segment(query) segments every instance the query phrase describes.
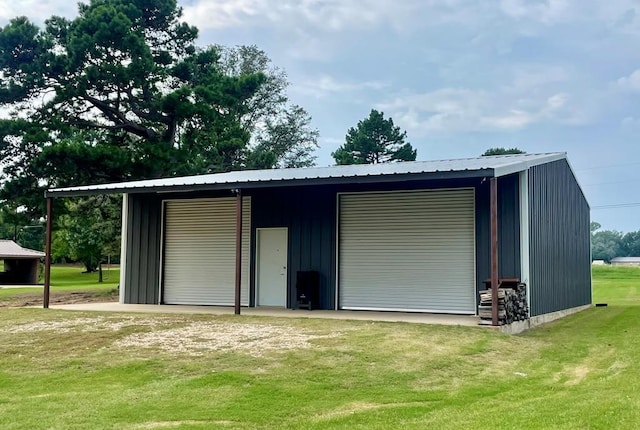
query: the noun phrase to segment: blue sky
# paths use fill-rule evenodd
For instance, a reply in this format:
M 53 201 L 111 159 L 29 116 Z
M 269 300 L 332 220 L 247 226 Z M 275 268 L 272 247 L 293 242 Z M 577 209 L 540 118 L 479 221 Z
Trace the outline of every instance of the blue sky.
M 200 28 L 200 43 L 231 45 L 254 44 L 266 51 L 275 64 L 287 72 L 291 85 L 288 93 L 293 101 L 308 110 L 321 134 L 317 164 L 332 165 L 331 153 L 343 142 L 347 129 L 368 115 L 372 107 L 383 111 L 408 133 L 409 140 L 418 150 L 418 159 L 439 159 L 477 156 L 490 146 L 518 147 L 530 153 L 565 151 L 593 210 L 592 217 L 606 228 L 632 232 L 640 229 L 640 206 L 605 208 L 598 207 L 640 202 L 640 148 L 637 141 L 640 131 L 640 0 L 369 0 L 181 0 L 185 20 Z M 0 24 L 17 15 L 25 15 L 39 23 L 52 14 L 74 16 L 76 3 L 65 0 L 0 0 Z

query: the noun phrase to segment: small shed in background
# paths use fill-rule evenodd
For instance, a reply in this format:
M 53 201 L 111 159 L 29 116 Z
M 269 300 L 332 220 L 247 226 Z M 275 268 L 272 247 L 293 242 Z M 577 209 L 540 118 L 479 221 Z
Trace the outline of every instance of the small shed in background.
M 45 253 L 38 251 L 21 247 L 20 245 L 11 240 L 0 240 L 0 260 L 3 261 L 3 269 L 0 273 L 0 285 L 30 285 L 37 284 L 39 263 L 40 259 L 44 257 Z
M 613 265 L 624 266 L 640 266 L 640 257 L 616 257 L 611 260 L 611 264 Z

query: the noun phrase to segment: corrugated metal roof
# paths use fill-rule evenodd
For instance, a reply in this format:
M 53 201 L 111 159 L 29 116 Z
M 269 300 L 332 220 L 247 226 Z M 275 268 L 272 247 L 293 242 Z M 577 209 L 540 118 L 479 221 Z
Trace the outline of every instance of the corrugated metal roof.
M 22 247 L 13 241 L 11 240 L 0 240 L 0 259 L 9 258 L 37 258 L 44 257 L 46 253 L 38 251 L 25 248 Z
M 433 161 L 424 161 L 321 167 L 255 170 L 250 170 L 182 177 L 157 179 L 106 184 L 51 189 L 47 191 L 46 196 L 66 196 L 102 193 L 110 193 L 150 191 L 168 191 L 175 188 L 185 191 L 190 188 L 199 189 L 207 187 L 216 188 L 230 188 L 241 185 L 248 188 L 261 184 L 276 182 L 283 185 L 288 182 L 303 182 L 316 183 L 322 180 L 329 180 L 334 183 L 347 182 L 357 182 L 358 178 L 385 178 L 396 176 L 403 179 L 407 176 L 427 177 L 434 174 L 449 174 L 448 177 L 455 177 L 457 172 L 462 176 L 468 176 L 475 172 L 480 176 L 501 176 L 525 170 L 529 167 L 566 158 L 566 153 L 550 153 L 546 154 L 522 154 Z

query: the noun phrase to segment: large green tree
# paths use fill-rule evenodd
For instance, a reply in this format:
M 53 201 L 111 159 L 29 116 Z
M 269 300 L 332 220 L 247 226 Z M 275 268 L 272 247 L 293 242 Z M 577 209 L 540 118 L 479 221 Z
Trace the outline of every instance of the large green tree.
M 7 239 L 14 240 L 23 246 L 35 249 L 41 249 L 39 236 L 42 236 L 42 222 L 38 219 L 32 219 L 29 214 L 14 205 L 5 204 L 0 205 L 0 239 Z
M 592 259 L 597 260 L 603 260 L 609 263 L 612 258 L 620 256 L 624 256 L 623 243 L 622 244 L 623 234 L 617 231 L 601 230 L 601 225 L 596 222 L 591 222 L 590 226 L 591 234 L 591 247 Z
M 285 72 L 273 64 L 265 52 L 254 45 L 230 47 L 218 46 L 221 56 L 221 68 L 226 75 L 238 77 L 249 74 L 262 74 L 265 78 L 264 82 L 247 101 L 247 112 L 239 118 L 242 126 L 251 138 L 245 167 L 253 169 L 283 167 L 308 167 L 314 165 L 315 157 L 312 152 L 317 148 L 318 130 L 311 127 L 311 117 L 304 108 L 290 102 L 286 93 L 289 83 Z
M 640 230 L 636 231 L 631 231 L 624 234 L 618 231 L 606 230 L 601 229 L 602 225 L 597 222 L 591 222 L 591 244 L 592 258 L 598 260 L 604 260 L 608 262 L 615 257 L 636 257 L 640 256 Z
M 311 165 L 318 132 L 310 127 L 310 117 L 302 108 L 288 104 L 286 75 L 272 65 L 266 54 L 254 47 L 225 48 L 218 46 L 196 47 L 197 29 L 180 20 L 182 12 L 175 0 L 91 0 L 86 4 L 80 4 L 77 17 L 71 20 L 52 16 L 41 29 L 24 17 L 15 18 L 0 30 L 0 106 L 11 114 L 0 121 L 0 203 L 22 210 L 29 219 L 39 219 L 44 212 L 42 194 L 43 188 L 225 171 L 245 168 Z M 59 215 L 74 210 L 80 217 L 89 215 L 57 200 L 55 211 Z M 58 228 L 71 228 L 68 222 L 59 224 Z M 81 238 L 76 234 L 64 234 L 68 238 Z
M 622 243 L 621 247 L 625 256 L 629 256 L 636 257 L 640 256 L 640 231 L 636 231 L 632 232 L 627 232 L 622 238 Z
M 15 219 L 14 221 L 15 210 L 6 205 L 2 205 L 4 206 L 0 206 L 0 239 L 6 239 L 13 240 L 17 235 L 18 225 Z
M 357 126 L 348 130 L 345 143 L 331 154 L 338 165 L 355 164 L 370 164 L 399 161 L 412 161 L 416 159 L 417 152 L 410 143 L 406 142 L 406 131 L 402 131 L 399 127 L 394 125 L 392 118 L 385 119 L 383 112 L 372 109 L 368 118 L 358 122 Z
M 0 157 L 5 181 L 2 198 L 16 200 L 32 210 L 36 204 L 34 198 L 44 186 L 70 185 L 73 181 L 99 182 L 230 170 L 244 167 L 248 153 L 250 134 L 241 123 L 250 106 L 248 102 L 265 82 L 264 73 L 227 74 L 221 66 L 219 49 L 215 47 L 200 48 L 195 45 L 197 29 L 181 21 L 181 11 L 174 0 L 93 0 L 87 4 L 79 4 L 79 16 L 72 20 L 53 16 L 42 29 L 23 17 L 12 19 L 0 32 L 0 106 L 11 111 L 12 117 L 0 121 Z
M 88 273 L 98 269 L 106 256 L 115 256 L 120 254 L 120 210 L 121 196 L 113 195 L 98 195 L 81 198 L 66 200 L 67 212 L 59 218 L 58 223 L 60 227 L 56 232 L 54 240 L 55 246 L 54 258 L 58 259 L 68 257 L 83 264 Z
M 591 244 L 592 250 L 592 259 L 604 260 L 608 262 L 613 258 L 619 256 L 623 256 L 624 254 L 622 247 L 622 236 L 621 232 L 606 230 L 596 232 L 592 236 Z

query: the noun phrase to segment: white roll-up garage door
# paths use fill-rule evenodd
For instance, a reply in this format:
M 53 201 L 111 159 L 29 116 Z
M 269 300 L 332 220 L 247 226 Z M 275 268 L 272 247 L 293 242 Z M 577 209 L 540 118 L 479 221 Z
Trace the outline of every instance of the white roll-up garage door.
M 339 199 L 339 305 L 343 309 L 415 311 L 469 314 L 475 314 L 475 242 L 474 189 L 458 189 L 454 190 L 427 190 L 404 192 L 342 194 Z
M 164 246 L 163 303 L 170 304 L 211 305 L 233 305 L 235 300 L 236 213 L 236 198 L 213 198 L 209 199 L 179 200 L 165 202 Z M 241 301 L 243 305 L 248 305 L 249 279 L 250 232 L 250 197 L 245 197 L 243 203 L 243 215 Z

